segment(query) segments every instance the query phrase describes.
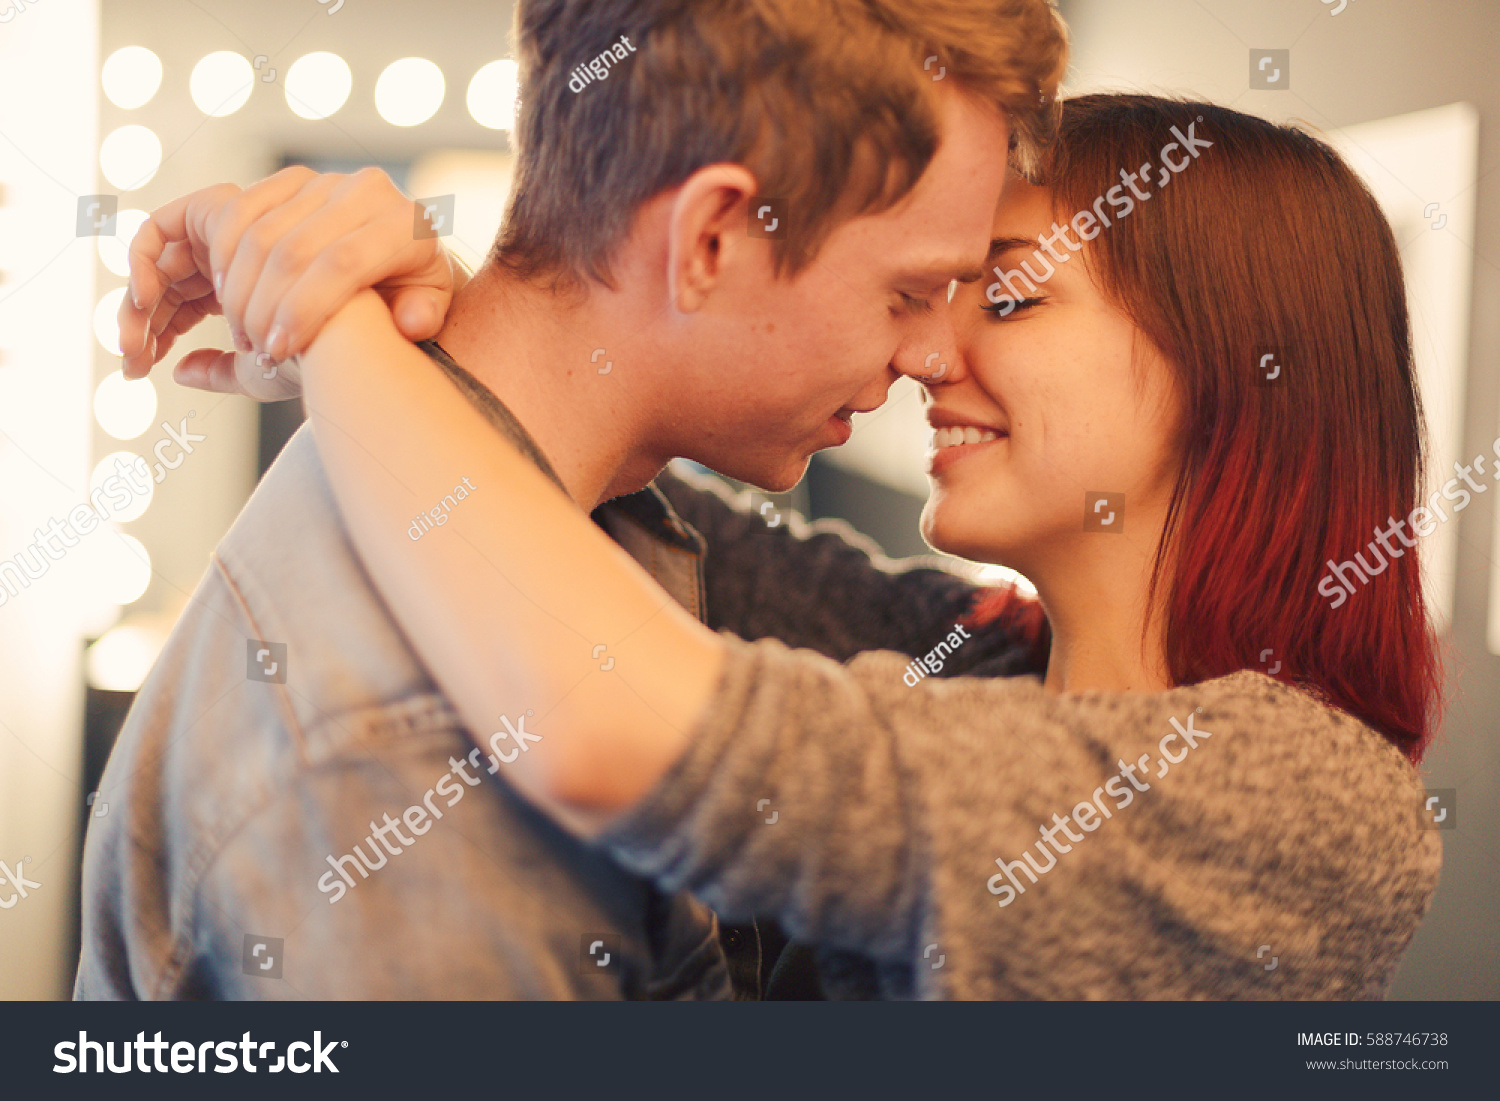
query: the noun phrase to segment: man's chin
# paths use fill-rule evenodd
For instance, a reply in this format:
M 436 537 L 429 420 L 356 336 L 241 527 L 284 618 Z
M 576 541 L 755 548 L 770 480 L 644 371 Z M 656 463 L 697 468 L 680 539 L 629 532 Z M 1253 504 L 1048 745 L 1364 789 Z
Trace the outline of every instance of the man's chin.
M 758 479 L 749 483 L 766 493 L 773 494 L 787 493 L 795 489 L 805 475 L 807 464 L 804 462 L 795 474 L 770 478 Z
M 745 484 L 766 493 L 777 494 L 791 491 L 803 479 L 811 456 L 805 454 L 797 458 L 786 459 L 778 463 L 773 459 L 762 462 L 729 461 L 713 462 L 698 460 L 703 465 L 723 476 Z

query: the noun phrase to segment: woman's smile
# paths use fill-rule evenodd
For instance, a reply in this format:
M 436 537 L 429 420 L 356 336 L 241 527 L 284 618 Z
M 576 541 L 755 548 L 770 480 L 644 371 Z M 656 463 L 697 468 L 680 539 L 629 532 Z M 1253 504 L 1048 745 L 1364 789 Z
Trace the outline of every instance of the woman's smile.
M 969 456 L 992 450 L 994 446 L 1003 445 L 1009 441 L 1009 434 L 991 429 L 980 429 L 973 426 L 963 427 L 954 426 L 935 429 L 927 457 L 928 472 L 935 477 L 939 476 L 955 463 Z

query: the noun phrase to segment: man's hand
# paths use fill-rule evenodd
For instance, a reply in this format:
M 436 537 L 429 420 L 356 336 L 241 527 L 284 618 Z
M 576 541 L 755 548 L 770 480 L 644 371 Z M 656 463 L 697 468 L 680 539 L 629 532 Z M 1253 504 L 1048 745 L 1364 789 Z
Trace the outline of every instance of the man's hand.
M 177 382 L 200 389 L 243 394 L 266 401 L 298 396 L 302 382 L 290 357 L 305 350 L 326 321 L 360 290 L 372 287 L 384 298 L 402 335 L 413 342 L 436 336 L 455 292 L 468 277 L 435 238 L 415 235 L 415 207 L 379 169 L 367 168 L 346 177 L 292 166 L 244 190 L 227 183 L 195 192 L 155 211 L 130 244 L 130 284 L 119 314 L 125 377 L 143 378 L 181 336 L 209 314 L 223 314 L 231 327 L 236 351 L 194 350 L 173 371 Z

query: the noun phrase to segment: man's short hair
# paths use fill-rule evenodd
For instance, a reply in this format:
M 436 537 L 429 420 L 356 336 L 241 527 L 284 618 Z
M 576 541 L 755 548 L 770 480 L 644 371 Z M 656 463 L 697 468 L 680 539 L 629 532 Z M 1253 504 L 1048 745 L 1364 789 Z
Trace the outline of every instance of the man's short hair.
M 518 275 L 566 286 L 587 277 L 612 286 L 609 262 L 643 202 L 712 163 L 742 163 L 758 180 L 759 195 L 776 199 L 788 222 L 774 243 L 777 274 L 795 274 L 811 260 L 830 231 L 845 218 L 888 209 L 911 191 L 936 152 L 940 135 L 934 88 L 943 79 L 1004 109 L 1012 129 L 1012 164 L 1027 175 L 1056 128 L 1058 83 L 1067 62 L 1065 26 L 1048 0 L 516 0 L 515 35 L 520 74 L 520 106 L 513 138 L 518 158 L 506 220 L 491 258 Z

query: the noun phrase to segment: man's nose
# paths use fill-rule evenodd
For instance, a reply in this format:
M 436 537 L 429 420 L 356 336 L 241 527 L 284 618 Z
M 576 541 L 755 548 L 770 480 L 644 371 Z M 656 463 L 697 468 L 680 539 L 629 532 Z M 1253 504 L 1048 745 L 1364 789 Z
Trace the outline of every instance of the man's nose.
M 927 385 L 935 385 L 950 381 L 962 369 L 957 337 L 949 310 L 945 307 L 934 311 L 934 317 L 910 336 L 898 350 L 890 365 L 897 371 Z

